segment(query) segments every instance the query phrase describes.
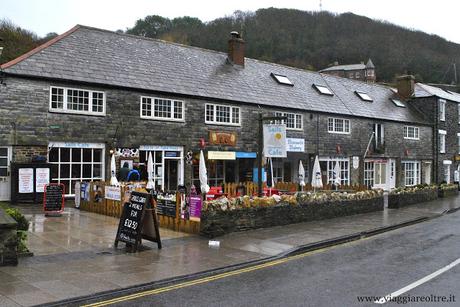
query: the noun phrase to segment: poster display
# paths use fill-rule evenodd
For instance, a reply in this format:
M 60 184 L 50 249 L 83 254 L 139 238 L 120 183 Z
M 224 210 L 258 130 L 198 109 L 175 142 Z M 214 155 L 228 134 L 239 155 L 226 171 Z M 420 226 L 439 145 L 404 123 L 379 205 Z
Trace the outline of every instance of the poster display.
M 117 201 L 121 201 L 121 189 L 120 187 L 112 186 L 105 186 L 105 198 L 108 199 Z
M 35 188 L 37 193 L 43 193 L 45 190 L 45 186 L 50 183 L 50 169 L 48 168 L 36 168 L 36 177 Z
M 20 168 L 18 171 L 19 186 L 19 190 L 18 188 L 19 193 L 33 193 L 34 191 L 34 172 L 33 168 Z
M 287 145 L 286 140 L 286 124 L 264 124 L 263 127 L 264 157 L 283 158 L 287 157 L 287 153 L 286 149 Z

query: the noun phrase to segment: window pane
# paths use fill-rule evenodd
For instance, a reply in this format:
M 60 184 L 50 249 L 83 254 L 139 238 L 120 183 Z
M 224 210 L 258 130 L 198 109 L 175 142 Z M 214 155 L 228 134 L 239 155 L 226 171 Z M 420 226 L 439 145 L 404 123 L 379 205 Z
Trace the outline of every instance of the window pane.
M 58 178 L 58 164 L 51 164 L 51 178 Z
M 7 156 L 7 148 L 0 148 L 0 156 L 4 156 L 3 157 Z
M 96 179 L 101 179 L 102 177 L 102 165 L 100 164 L 94 164 L 93 169 L 93 177 Z
M 71 178 L 81 178 L 81 164 L 72 164 L 72 174 Z
M 7 168 L 4 168 L 0 167 L 0 176 L 2 177 L 6 177 L 7 175 Z
M 80 162 L 81 160 L 81 149 L 77 148 L 72 148 L 72 162 Z
M 92 160 L 92 149 L 88 149 L 86 148 L 84 149 L 83 150 L 83 162 L 91 162 Z
M 70 162 L 70 148 L 60 148 L 61 155 L 60 160 L 62 162 Z
M 7 158 L 0 158 L 0 167 L 6 167 L 7 165 Z
M 177 119 L 182 119 L 182 102 L 180 101 L 174 101 L 174 118 Z
M 206 121 L 210 121 L 210 122 L 214 121 L 214 106 L 212 105 L 206 105 Z
M 64 190 L 65 188 L 64 193 L 66 194 L 70 194 L 69 191 L 69 185 L 70 181 L 68 180 L 61 180 L 60 183 L 64 184 Z
M 224 106 L 218 106 L 217 104 L 216 109 L 216 122 L 220 122 L 229 123 L 230 121 L 230 107 Z
M 61 164 L 60 171 L 61 169 L 60 174 L 60 178 L 69 178 L 70 176 L 70 164 Z
M 142 100 L 141 106 L 142 110 L 142 115 L 145 116 L 152 116 L 151 105 L 151 100 L 152 99 L 143 97 Z
M 96 162 L 101 162 L 102 160 L 102 149 L 93 149 L 93 161 Z
M 171 100 L 157 99 L 155 99 L 154 104 L 154 117 L 167 118 L 171 118 Z
M 239 124 L 239 108 L 233 107 L 232 108 L 232 123 Z
M 83 167 L 83 178 L 86 179 L 91 179 L 91 164 L 84 164 Z

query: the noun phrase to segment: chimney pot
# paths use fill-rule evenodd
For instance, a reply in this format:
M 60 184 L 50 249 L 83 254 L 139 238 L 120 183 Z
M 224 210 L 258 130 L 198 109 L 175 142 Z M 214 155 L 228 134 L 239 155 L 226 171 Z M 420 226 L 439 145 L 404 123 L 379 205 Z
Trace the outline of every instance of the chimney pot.
M 231 37 L 228 42 L 228 59 L 232 64 L 239 65 L 244 67 L 245 49 L 245 43 L 240 34 L 236 31 L 233 31 L 230 33 Z
M 415 83 L 415 79 L 413 75 L 405 75 L 397 77 L 397 88 L 398 94 L 401 98 L 406 99 L 410 98 L 413 95 L 414 91 Z

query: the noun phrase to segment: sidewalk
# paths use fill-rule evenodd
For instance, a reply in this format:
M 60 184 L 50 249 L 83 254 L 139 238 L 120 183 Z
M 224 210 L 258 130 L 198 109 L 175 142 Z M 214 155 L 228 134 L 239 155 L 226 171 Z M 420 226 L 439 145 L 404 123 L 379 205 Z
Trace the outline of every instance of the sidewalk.
M 140 284 L 227 266 L 249 261 L 261 259 L 289 251 L 298 246 L 396 224 L 422 217 L 433 217 L 449 209 L 460 207 L 460 195 L 399 209 L 388 209 L 384 211 L 325 220 L 230 234 L 219 238 L 220 248 L 209 248 L 207 239 L 163 229 L 160 230 L 164 249 L 158 250 L 153 242 L 143 241 L 146 247 L 144 251 L 132 254 L 125 253 L 123 248 L 113 249 L 113 243 L 118 223 L 118 219 L 80 211 L 73 208 L 66 208 L 64 216 L 57 218 L 44 217 L 39 207 L 19 206 L 31 221 L 29 232 L 29 246 L 35 257 L 21 258 L 18 267 L 0 267 L 0 306 L 28 306 L 92 294 L 103 291 L 119 289 Z

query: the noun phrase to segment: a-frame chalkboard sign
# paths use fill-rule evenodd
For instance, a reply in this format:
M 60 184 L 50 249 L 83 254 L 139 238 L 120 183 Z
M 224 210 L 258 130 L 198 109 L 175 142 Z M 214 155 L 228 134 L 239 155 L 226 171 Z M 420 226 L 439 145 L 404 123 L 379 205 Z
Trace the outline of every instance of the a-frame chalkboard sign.
M 64 208 L 64 200 L 65 188 L 63 184 L 53 183 L 45 185 L 44 190 L 43 204 L 43 208 L 45 213 L 45 216 L 54 215 L 60 216 Z
M 119 224 L 115 241 L 115 247 L 117 247 L 119 241 L 125 242 L 132 252 L 136 252 L 141 243 L 141 239 L 145 239 L 157 243 L 160 250 L 161 248 L 161 241 L 159 232 L 158 221 L 155 210 L 152 205 L 152 199 L 150 194 L 132 191 L 130 196 L 129 201 L 124 204 L 122 213 Z

